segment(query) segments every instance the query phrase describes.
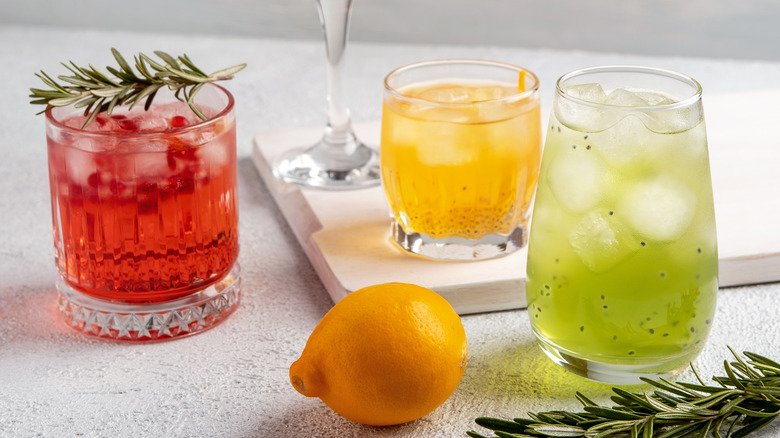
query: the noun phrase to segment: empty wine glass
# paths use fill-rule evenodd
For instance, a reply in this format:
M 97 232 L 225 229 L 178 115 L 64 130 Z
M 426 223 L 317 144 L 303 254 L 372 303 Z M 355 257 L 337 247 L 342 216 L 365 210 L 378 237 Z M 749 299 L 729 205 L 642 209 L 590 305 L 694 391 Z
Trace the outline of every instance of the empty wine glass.
M 345 190 L 371 186 L 379 184 L 380 180 L 378 153 L 358 140 L 353 132 L 348 110 L 343 100 L 342 85 L 342 70 L 347 39 L 352 0 L 316 0 L 326 44 L 327 58 L 327 76 L 328 102 L 327 123 L 323 137 L 312 146 L 289 150 L 277 158 L 274 163 L 274 172 L 277 177 L 285 181 L 303 186 L 332 190 Z

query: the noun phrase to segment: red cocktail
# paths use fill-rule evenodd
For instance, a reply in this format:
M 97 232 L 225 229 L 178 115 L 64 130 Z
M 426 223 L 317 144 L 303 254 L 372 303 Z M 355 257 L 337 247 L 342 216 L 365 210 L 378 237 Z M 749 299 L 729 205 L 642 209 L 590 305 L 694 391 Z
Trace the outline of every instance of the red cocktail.
M 87 333 L 116 339 L 151 340 L 188 334 L 210 327 L 233 310 L 238 301 L 239 284 L 236 173 L 236 135 L 232 96 L 220 86 L 208 85 L 197 94 L 196 103 L 209 119 L 198 119 L 188 105 L 170 96 L 157 96 L 150 110 L 117 108 L 109 115 L 101 113 L 83 130 L 83 110 L 70 107 L 55 108 L 47 112 L 47 133 L 56 261 L 59 270 L 60 312 L 67 324 Z

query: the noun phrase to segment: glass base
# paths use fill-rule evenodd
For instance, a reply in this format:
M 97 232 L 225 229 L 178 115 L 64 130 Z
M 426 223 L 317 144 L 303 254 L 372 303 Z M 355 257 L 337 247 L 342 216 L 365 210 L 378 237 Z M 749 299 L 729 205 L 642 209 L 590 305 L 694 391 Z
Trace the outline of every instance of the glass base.
M 332 148 L 323 141 L 312 147 L 305 149 L 300 148 L 287 151 L 274 161 L 273 170 L 276 177 L 286 182 L 306 187 L 330 190 L 348 190 L 375 186 L 380 183 L 379 158 L 376 151 L 359 142 L 354 146 L 348 149 L 353 151 L 347 155 L 342 148 Z
M 437 239 L 421 233 L 407 233 L 399 223 L 394 221 L 392 225 L 392 234 L 391 241 L 404 251 L 430 259 L 449 261 L 477 261 L 502 257 L 512 253 L 523 247 L 526 243 L 527 235 L 527 230 L 521 226 L 516 228 L 513 232 L 507 235 L 491 234 L 475 240 L 459 237 L 453 237 Z
M 688 352 L 681 356 L 675 356 L 663 358 L 649 358 L 647 363 L 621 364 L 601 362 L 579 357 L 572 352 L 553 344 L 537 333 L 535 333 L 539 344 L 544 353 L 554 362 L 569 371 L 575 374 L 597 382 L 618 385 L 630 385 L 643 384 L 642 377 L 657 380 L 661 378 L 669 378 L 685 370 L 689 365 L 691 360 L 696 357 L 697 353 L 692 354 Z M 691 357 L 687 360 L 683 358 Z
M 133 304 L 97 299 L 73 289 L 60 277 L 57 282 L 59 297 L 58 307 L 61 320 L 69 327 L 88 335 L 119 341 L 156 341 L 172 339 L 194 334 L 209 329 L 222 321 L 236 309 L 239 302 L 240 282 L 240 268 L 237 262 L 226 276 L 219 281 L 186 297 L 166 302 Z

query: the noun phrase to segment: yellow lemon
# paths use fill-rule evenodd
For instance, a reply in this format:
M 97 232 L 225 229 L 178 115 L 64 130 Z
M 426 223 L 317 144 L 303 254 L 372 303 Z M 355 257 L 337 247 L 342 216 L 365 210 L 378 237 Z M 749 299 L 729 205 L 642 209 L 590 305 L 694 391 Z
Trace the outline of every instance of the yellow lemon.
M 460 318 L 447 301 L 433 291 L 416 285 L 401 283 L 387 283 L 364 288 L 350 294 L 339 302 L 323 317 L 310 336 L 301 356 L 290 368 L 291 383 L 299 393 L 311 397 L 318 397 L 340 415 L 355 422 L 376 426 L 399 424 L 417 419 L 429 413 L 444 402 L 458 386 L 467 362 L 467 342 Z

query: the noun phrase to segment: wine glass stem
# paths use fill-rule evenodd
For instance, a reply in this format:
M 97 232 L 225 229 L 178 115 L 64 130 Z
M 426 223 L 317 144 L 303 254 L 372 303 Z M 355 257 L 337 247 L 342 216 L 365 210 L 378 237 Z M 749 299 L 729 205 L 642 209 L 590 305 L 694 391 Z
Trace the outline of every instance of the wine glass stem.
M 347 43 L 350 16 L 351 12 L 352 0 L 317 0 L 318 7 L 326 45 L 327 63 L 327 98 L 328 102 L 327 125 L 323 140 L 328 146 L 345 149 L 355 147 L 354 135 L 352 132 L 349 112 L 344 102 L 342 84 L 342 70 L 344 63 L 344 55 Z M 343 150 L 348 154 L 353 151 Z

